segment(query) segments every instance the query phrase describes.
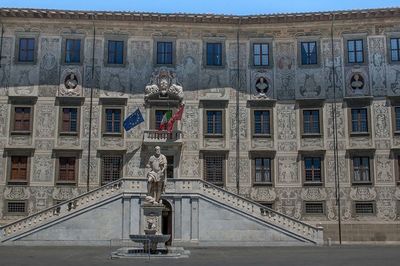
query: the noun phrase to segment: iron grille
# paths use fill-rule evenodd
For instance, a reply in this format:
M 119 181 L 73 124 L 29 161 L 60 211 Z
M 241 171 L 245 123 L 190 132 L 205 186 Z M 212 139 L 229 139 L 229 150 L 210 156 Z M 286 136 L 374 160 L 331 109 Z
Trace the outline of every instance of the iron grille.
M 323 204 L 322 202 L 312 202 L 314 203 L 307 202 L 309 203 L 305 203 L 305 212 L 308 214 L 322 214 L 324 213 L 324 209 Z
M 25 202 L 8 202 L 8 204 L 7 209 L 8 213 L 25 213 L 26 211 L 26 206 Z
M 102 158 L 102 183 L 106 183 L 111 182 L 117 180 L 121 178 L 122 160 L 122 156 L 120 155 L 107 155 Z
M 220 155 L 215 155 L 213 156 L 205 156 L 204 161 L 205 161 L 204 165 L 205 169 L 204 168 L 205 176 L 205 180 L 209 182 L 213 183 L 217 185 L 223 185 L 224 179 L 224 163 L 225 157 Z
M 356 214 L 373 214 L 374 212 L 374 204 L 371 202 L 357 202 L 359 203 L 355 203 L 355 210 Z

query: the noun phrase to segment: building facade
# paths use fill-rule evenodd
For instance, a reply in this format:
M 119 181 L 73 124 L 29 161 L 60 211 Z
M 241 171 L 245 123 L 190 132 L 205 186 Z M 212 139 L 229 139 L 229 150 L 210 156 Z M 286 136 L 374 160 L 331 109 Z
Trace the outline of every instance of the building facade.
M 400 9 L 385 9 L 323 13 L 241 16 L 92 12 L 21 9 L 0 9 L 2 30 L 0 55 L 0 223 L 5 224 L 39 211 L 121 178 L 143 179 L 146 175 L 146 163 L 155 146 L 160 146 L 168 161 L 167 172 L 168 179 L 203 179 L 296 219 L 324 226 L 324 238 L 338 239 L 338 193 L 340 197 L 342 237 L 346 241 L 400 241 Z M 182 120 L 175 123 L 172 133 L 158 130 L 166 112 L 174 113 L 185 104 Z M 123 129 L 123 120 L 138 108 L 146 121 L 128 132 Z

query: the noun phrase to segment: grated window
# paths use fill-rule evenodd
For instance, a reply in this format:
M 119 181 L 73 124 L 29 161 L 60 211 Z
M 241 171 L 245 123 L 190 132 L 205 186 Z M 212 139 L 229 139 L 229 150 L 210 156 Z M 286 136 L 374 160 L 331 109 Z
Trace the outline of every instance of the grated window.
M 26 211 L 26 206 L 25 202 L 8 202 L 8 204 L 7 209 L 8 213 L 25 213 Z
M 217 155 L 213 155 L 215 156 L 205 156 L 204 160 L 204 164 L 205 170 L 204 168 L 205 176 L 205 180 L 209 182 L 213 183 L 217 185 L 223 185 L 224 179 L 224 164 L 225 156 Z
M 122 162 L 122 156 L 120 155 L 106 155 L 108 156 L 103 156 L 102 161 L 102 182 L 103 184 L 117 180 L 121 178 Z
M 373 214 L 374 212 L 374 204 L 371 202 L 357 202 L 359 203 L 355 203 L 355 210 L 356 214 Z
M 309 203 L 305 203 L 305 213 L 310 214 L 324 214 L 324 207 L 322 202 L 307 202 Z

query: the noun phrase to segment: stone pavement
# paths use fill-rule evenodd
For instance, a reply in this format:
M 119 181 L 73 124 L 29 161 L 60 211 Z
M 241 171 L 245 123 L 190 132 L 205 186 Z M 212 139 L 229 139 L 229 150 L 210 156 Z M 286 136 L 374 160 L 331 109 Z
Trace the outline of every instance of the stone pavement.
M 65 266 L 69 265 L 78 266 L 82 265 L 87 266 L 100 266 L 105 265 L 109 266 L 120 265 L 188 265 L 192 266 L 203 265 L 222 265 L 226 266 L 245 265 L 250 265 L 309 266 L 317 265 L 328 266 L 376 266 L 396 266 L 400 265 L 400 246 L 366 246 L 303 247 L 256 247 L 234 248 L 188 248 L 191 252 L 189 259 L 116 259 L 112 260 L 109 258 L 110 252 L 117 248 L 96 247 L 0 247 L 0 266 L 11 266 L 15 265 L 22 266 Z

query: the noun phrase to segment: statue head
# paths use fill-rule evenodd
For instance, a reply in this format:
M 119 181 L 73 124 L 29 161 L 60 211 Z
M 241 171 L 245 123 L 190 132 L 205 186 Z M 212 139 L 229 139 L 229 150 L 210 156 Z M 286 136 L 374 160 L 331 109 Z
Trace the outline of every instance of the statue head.
M 160 148 L 161 147 L 157 146 L 155 148 L 155 153 L 156 155 L 160 155 L 161 153 Z

